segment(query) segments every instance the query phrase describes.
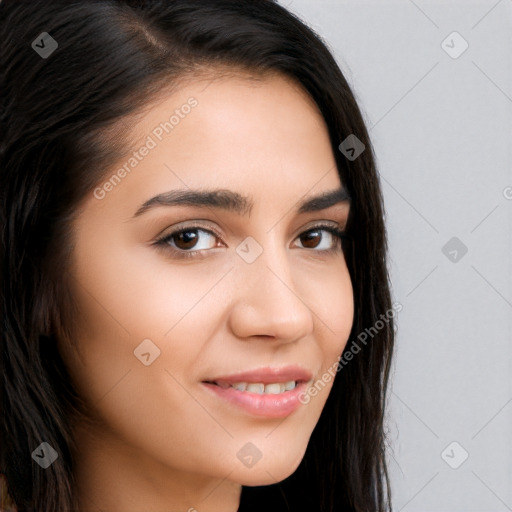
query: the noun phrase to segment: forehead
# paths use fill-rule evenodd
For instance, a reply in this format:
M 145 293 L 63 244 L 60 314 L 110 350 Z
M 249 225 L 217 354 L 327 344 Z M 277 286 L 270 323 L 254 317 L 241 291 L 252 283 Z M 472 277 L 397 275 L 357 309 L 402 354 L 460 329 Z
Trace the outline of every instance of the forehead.
M 298 137 L 295 151 L 309 139 L 312 143 L 318 143 L 318 136 L 324 135 L 327 127 L 318 107 L 301 84 L 281 73 L 250 74 L 242 71 L 225 71 L 214 75 L 202 74 L 185 77 L 177 82 L 170 90 L 164 89 L 150 101 L 134 121 L 125 120 L 124 125 L 132 125 L 132 135 L 141 141 L 150 133 L 156 133 L 158 140 L 163 135 L 179 135 L 182 144 L 192 138 L 201 139 L 203 145 L 212 142 L 222 147 L 222 137 L 230 137 L 228 142 L 243 139 L 248 149 L 261 142 L 275 141 L 274 147 L 281 141 L 293 136 Z M 163 134 L 157 134 L 169 120 L 173 126 Z M 163 143 L 172 146 L 171 137 L 164 137 Z M 186 106 L 192 101 L 196 104 L 192 109 Z
M 337 188 L 341 185 L 338 175 L 326 124 L 315 103 L 300 85 L 287 77 L 279 74 L 253 76 L 245 74 L 225 75 L 188 79 L 175 88 L 172 93 L 162 94 L 150 103 L 131 127 L 132 142 L 124 158 L 110 169 L 110 175 L 124 165 L 127 171 L 122 180 L 109 195 L 109 201 L 116 196 L 125 203 L 143 202 L 151 196 L 177 188 L 221 188 L 235 190 L 252 197 L 255 204 L 296 201 L 310 190 L 312 194 Z M 131 159 L 133 166 L 125 164 Z M 144 156 L 139 156 L 145 147 Z

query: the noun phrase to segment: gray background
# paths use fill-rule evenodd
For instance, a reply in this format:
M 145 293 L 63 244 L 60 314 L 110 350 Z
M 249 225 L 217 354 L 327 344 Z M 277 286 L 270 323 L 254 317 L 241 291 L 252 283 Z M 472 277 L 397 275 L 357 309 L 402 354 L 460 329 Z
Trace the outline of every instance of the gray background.
M 439 1 L 284 0 L 280 2 L 298 15 L 326 40 L 358 99 L 374 145 L 385 198 L 390 245 L 390 260 L 394 299 L 404 306 L 398 317 L 397 344 L 389 399 L 388 422 L 394 511 L 411 512 L 491 512 L 512 511 L 512 171 L 512 0 L 443 2 Z M 462 39 L 445 38 L 456 30 L 469 45 L 466 51 L 453 59 L 444 48 L 457 55 L 463 47 Z M 442 250 L 451 237 L 458 237 L 454 244 Z

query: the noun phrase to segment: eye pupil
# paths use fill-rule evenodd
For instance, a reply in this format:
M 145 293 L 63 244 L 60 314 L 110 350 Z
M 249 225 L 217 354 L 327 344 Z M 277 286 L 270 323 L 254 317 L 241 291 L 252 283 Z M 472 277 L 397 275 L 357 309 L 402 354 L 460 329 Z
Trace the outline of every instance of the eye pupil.
M 184 242 L 185 246 L 183 247 L 178 247 L 181 248 L 190 248 L 194 246 L 197 240 L 197 230 L 189 230 L 191 229 L 177 233 L 174 235 L 176 239 L 178 239 L 180 243 Z
M 306 242 L 305 243 L 303 239 L 301 241 L 305 247 L 312 248 L 316 247 L 319 244 L 313 244 L 313 246 L 308 245 L 309 241 L 313 238 L 319 238 L 319 233 L 317 230 L 313 230 L 303 234 L 301 238 L 306 238 Z

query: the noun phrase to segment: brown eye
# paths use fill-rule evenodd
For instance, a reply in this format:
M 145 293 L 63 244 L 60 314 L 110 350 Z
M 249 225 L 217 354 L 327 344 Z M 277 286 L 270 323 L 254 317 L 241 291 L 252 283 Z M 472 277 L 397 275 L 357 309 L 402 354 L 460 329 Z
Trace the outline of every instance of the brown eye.
M 180 249 L 184 249 L 184 250 L 193 248 L 197 242 L 198 237 L 197 232 L 199 230 L 192 229 L 188 229 L 171 235 L 169 238 L 173 240 L 176 247 Z
M 188 252 L 194 253 L 190 249 L 201 250 L 211 249 L 215 247 L 215 239 L 220 237 L 214 233 L 208 230 L 197 227 L 190 227 L 175 231 L 157 240 L 158 245 L 170 246 L 170 248 L 183 253 Z M 207 241 L 209 237 L 211 240 Z
M 341 240 L 345 237 L 345 233 L 337 227 L 326 225 L 320 225 L 322 226 L 317 226 L 303 233 L 298 238 L 305 249 L 317 249 L 317 252 L 327 252 L 341 250 Z
M 316 247 L 323 237 L 318 233 L 322 230 L 311 230 L 301 235 L 300 238 L 302 243 L 306 248 L 310 248 L 312 249 Z

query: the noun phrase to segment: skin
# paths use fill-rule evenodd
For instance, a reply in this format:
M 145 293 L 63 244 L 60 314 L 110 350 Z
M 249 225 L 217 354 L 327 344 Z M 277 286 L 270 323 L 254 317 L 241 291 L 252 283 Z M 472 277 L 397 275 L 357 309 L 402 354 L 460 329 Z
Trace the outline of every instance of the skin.
M 344 227 L 350 207 L 346 202 L 315 213 L 297 214 L 299 200 L 341 187 L 325 123 L 315 104 L 300 87 L 281 75 L 270 75 L 255 81 L 242 72 L 234 76 L 210 78 L 208 88 L 203 80 L 191 80 L 147 109 L 132 130 L 142 144 L 153 129 L 192 96 L 199 102 L 122 181 L 100 200 L 92 195 L 84 199 L 73 227 L 76 242 L 70 276 L 79 313 L 76 323 L 78 354 L 65 342 L 59 347 L 73 380 L 96 422 L 76 425 L 76 474 L 81 510 L 119 512 L 237 511 L 242 485 L 268 485 L 287 478 L 299 465 L 332 385 L 332 379 L 307 405 L 303 404 L 286 418 L 258 418 L 208 393 L 201 382 L 206 378 L 267 366 L 302 365 L 318 380 L 331 367 L 346 346 L 353 320 L 352 284 L 341 249 L 330 254 L 323 250 L 340 243 L 325 230 L 308 242 L 302 235 L 319 221 Z M 226 188 L 250 196 L 255 203 L 249 215 L 195 206 L 160 206 L 134 218 L 135 211 L 149 198 L 176 188 Z M 222 238 L 199 230 L 197 244 L 203 257 L 173 259 L 172 250 L 194 250 L 175 237 L 165 248 L 152 245 L 159 236 L 193 225 L 201 218 L 201 228 L 218 230 Z M 160 349 L 160 355 L 147 367 L 133 353 L 143 339 L 150 339 Z M 250 265 L 235 250 L 250 235 L 264 250 Z M 254 444 L 263 456 L 253 467 L 245 467 L 236 454 L 248 441 Z M 127 159 L 107 171 L 107 177 Z

